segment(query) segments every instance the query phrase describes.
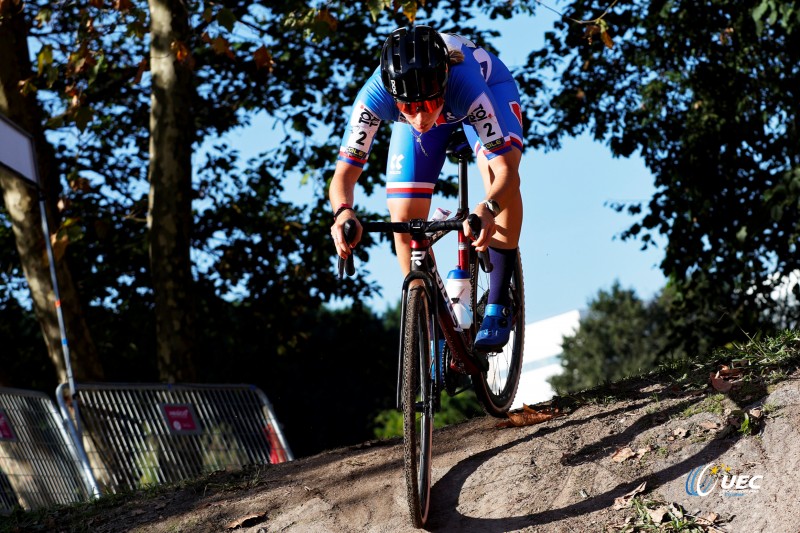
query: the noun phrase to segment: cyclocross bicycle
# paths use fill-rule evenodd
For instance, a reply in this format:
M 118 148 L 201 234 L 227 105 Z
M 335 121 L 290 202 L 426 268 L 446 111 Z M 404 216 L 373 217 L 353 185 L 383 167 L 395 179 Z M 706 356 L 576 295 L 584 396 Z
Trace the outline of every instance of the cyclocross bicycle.
M 464 376 L 469 376 L 477 397 L 487 414 L 498 417 L 506 413 L 514 400 L 521 372 L 525 326 L 523 278 L 519 254 L 511 282 L 508 288 L 514 320 L 510 340 L 500 352 L 485 354 L 473 350 L 473 342 L 482 321 L 489 291 L 489 274 L 491 267 L 487 254 L 476 252 L 463 232 L 463 220 L 467 217 L 475 235 L 480 232 L 480 218 L 469 214 L 467 168 L 471 150 L 460 128 L 448 147 L 448 153 L 458 160 L 458 210 L 452 219 L 437 221 L 413 220 L 406 222 L 362 222 L 364 231 L 411 233 L 411 270 L 402 285 L 401 330 L 398 371 L 397 406 L 403 413 L 404 447 L 404 468 L 409 508 L 414 527 L 423 527 L 428 518 L 430 506 L 433 421 L 436 412 L 440 410 L 442 391 L 452 396 L 463 391 Z M 430 248 L 450 231 L 458 231 L 458 267 L 470 273 L 470 308 L 474 317 L 468 328 L 460 326 Z M 339 259 L 339 278 L 344 270 L 352 276 L 355 272 L 351 255 L 347 261 Z M 344 231 L 350 241 L 355 229 L 353 224 Z

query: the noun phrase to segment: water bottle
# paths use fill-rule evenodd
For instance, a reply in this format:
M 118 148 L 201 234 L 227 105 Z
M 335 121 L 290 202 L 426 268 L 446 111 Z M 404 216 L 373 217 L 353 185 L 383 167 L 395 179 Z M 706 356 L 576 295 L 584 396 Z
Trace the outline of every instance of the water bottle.
M 451 300 L 458 324 L 462 329 L 466 329 L 470 327 L 472 323 L 472 314 L 470 308 L 470 284 L 469 273 L 459 268 L 455 268 L 448 273 L 447 280 L 445 287 L 448 296 Z

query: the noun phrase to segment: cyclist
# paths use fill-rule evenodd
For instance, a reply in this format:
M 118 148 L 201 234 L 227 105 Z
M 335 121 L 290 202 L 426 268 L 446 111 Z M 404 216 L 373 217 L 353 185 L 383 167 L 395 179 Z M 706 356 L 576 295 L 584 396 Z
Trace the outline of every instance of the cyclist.
M 507 343 L 513 326 L 508 291 L 493 288 L 508 287 L 515 266 L 522 219 L 519 169 L 523 143 L 520 99 L 516 83 L 505 65 L 493 54 L 458 35 L 437 32 L 430 27 L 421 25 L 409 29 L 401 28 L 393 31 L 383 45 L 380 64 L 357 95 L 350 118 L 348 131 L 343 136 L 337 163 L 329 191 L 334 220 L 331 231 L 338 256 L 346 258 L 361 238 L 362 229 L 353 206 L 355 185 L 367 160 L 375 134 L 382 120 L 394 121 L 389 151 L 387 175 L 387 203 L 393 222 L 428 217 L 434 187 L 445 161 L 448 138 L 455 128 L 463 127 L 477 157 L 477 164 L 484 181 L 486 196 L 472 210 L 482 221 L 481 233 L 474 236 L 465 221 L 464 230 L 479 251 L 488 250 L 494 268 L 490 275 L 490 295 L 484 318 L 475 341 L 475 348 L 484 352 L 497 351 Z M 410 270 L 410 235 L 395 234 L 397 255 L 404 275 Z M 348 246 L 344 238 L 343 225 L 348 220 L 355 220 L 357 230 L 354 242 Z

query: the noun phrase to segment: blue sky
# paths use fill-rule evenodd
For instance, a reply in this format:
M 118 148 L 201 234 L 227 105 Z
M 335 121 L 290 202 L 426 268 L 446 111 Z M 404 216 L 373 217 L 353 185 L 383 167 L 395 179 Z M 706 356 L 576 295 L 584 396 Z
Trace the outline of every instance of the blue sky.
M 623 287 L 634 289 L 640 298 L 648 299 L 664 286 L 665 280 L 658 266 L 664 256 L 661 249 L 640 250 L 641 244 L 635 241 L 623 242 L 617 236 L 635 221 L 630 215 L 613 211 L 607 203 L 623 201 L 649 201 L 654 191 L 652 177 L 640 158 L 614 159 L 606 147 L 585 137 L 564 140 L 561 150 L 549 152 L 526 150 L 521 168 L 523 201 L 525 211 L 520 249 L 522 256 L 526 294 L 526 322 L 530 323 L 576 309 L 584 309 L 600 289 L 609 289 L 617 279 Z M 512 68 L 524 64 L 526 52 L 542 45 L 545 32 L 552 28 L 558 16 L 544 9 L 538 9 L 534 17 L 518 15 L 511 21 L 485 21 L 503 34 L 495 43 L 502 60 Z M 360 275 L 367 275 L 380 285 L 383 295 L 368 302 L 375 310 L 382 311 L 400 299 L 400 267 L 386 245 L 373 253 L 369 263 L 356 265 Z M 230 136 L 229 141 L 244 154 L 261 152 L 266 146 L 252 146 L 248 140 L 258 139 L 260 143 L 271 136 L 272 121 L 264 117 L 254 120 L 252 127 L 261 130 L 256 136 L 242 130 Z M 312 193 L 311 185 L 295 185 L 289 180 L 287 197 L 298 202 L 306 202 Z M 455 264 L 454 242 L 444 242 L 444 253 L 437 253 L 440 269 L 445 272 Z M 369 200 L 357 191 L 356 203 L 378 210 L 385 209 L 385 198 L 382 191 Z M 482 197 L 483 190 L 476 169 L 472 167 L 470 198 L 473 205 Z M 434 197 L 432 207 L 452 208 L 454 201 Z M 342 123 L 335 128 L 334 135 L 340 135 L 346 121 L 343 113 Z M 455 174 L 455 167 L 444 168 L 448 175 Z M 389 142 L 380 137 L 376 142 Z

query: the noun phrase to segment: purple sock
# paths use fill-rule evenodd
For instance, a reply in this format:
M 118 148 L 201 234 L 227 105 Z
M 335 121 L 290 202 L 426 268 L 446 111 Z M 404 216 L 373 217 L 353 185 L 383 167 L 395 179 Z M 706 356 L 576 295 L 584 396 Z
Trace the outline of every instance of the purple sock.
M 517 249 L 500 249 L 489 247 L 489 255 L 493 268 L 490 274 L 490 288 L 488 300 L 487 304 L 499 304 L 505 306 L 510 305 L 508 288 L 516 265 Z M 496 290 L 499 286 L 503 290 Z

